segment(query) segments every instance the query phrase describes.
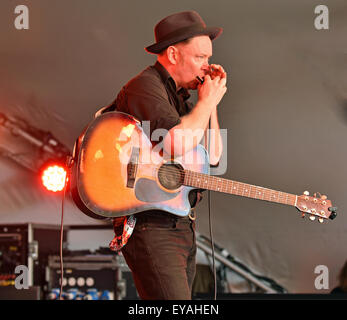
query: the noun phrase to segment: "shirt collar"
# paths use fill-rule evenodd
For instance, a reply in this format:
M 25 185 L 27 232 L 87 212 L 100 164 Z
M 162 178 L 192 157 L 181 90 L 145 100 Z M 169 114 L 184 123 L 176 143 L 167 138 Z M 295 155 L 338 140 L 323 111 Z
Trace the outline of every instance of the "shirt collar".
M 183 88 L 182 88 L 176 93 L 181 96 L 182 96 L 184 102 L 185 101 L 188 99 L 189 99 L 190 95 L 187 89 Z
M 154 67 L 158 72 L 162 79 L 166 85 L 169 81 L 171 85 L 172 85 L 174 90 L 176 91 L 176 85 L 174 80 L 169 73 L 162 64 L 157 61 L 154 66 Z
M 168 83 L 172 86 L 172 90 L 173 89 L 175 93 L 177 89 L 176 84 L 174 80 L 167 70 L 165 68 L 160 62 L 156 61 L 154 67 L 158 72 L 162 79 L 165 84 L 169 84 Z M 190 96 L 190 95 L 187 89 L 183 88 L 182 88 L 178 90 L 177 94 L 182 96 L 184 101 L 188 99 Z

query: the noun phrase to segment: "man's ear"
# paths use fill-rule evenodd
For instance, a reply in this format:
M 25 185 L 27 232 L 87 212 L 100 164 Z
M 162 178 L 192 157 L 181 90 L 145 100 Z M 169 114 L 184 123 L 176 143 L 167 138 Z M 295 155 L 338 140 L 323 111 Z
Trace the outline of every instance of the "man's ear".
M 173 46 L 169 46 L 167 49 L 166 54 L 167 52 L 167 57 L 171 64 L 177 65 L 179 57 L 179 52 L 177 47 Z

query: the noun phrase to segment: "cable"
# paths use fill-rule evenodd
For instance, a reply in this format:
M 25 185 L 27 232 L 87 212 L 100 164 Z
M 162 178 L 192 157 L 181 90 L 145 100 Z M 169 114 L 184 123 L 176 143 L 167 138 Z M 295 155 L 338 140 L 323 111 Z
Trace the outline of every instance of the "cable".
M 212 254 L 212 265 L 214 280 L 214 300 L 218 299 L 217 298 L 217 280 L 216 273 L 215 258 L 215 254 L 213 236 L 212 228 L 211 209 L 211 192 L 212 191 L 208 190 L 208 202 L 209 222 L 209 229 L 211 242 Z M 210 141 L 211 135 L 210 137 L 211 123 L 211 118 L 210 116 L 209 123 L 208 143 L 208 154 L 210 154 Z
M 209 189 L 208 191 L 208 202 L 209 220 L 209 227 L 211 243 L 212 253 L 212 265 L 214 280 L 214 300 L 216 300 L 217 294 L 217 280 L 216 273 L 215 258 L 215 254 L 213 237 L 212 228 L 211 209 L 211 193 Z
M 62 196 L 62 206 L 61 219 L 60 238 L 60 270 L 61 274 L 60 285 L 59 300 L 62 300 L 63 278 L 63 274 L 64 270 L 63 265 L 63 226 L 64 208 L 64 204 L 65 194 L 67 186 L 67 183 L 69 179 L 69 175 L 67 172 L 65 179 L 65 181 Z M 67 166 L 69 169 L 69 161 L 71 161 L 70 157 L 68 156 L 66 160 Z

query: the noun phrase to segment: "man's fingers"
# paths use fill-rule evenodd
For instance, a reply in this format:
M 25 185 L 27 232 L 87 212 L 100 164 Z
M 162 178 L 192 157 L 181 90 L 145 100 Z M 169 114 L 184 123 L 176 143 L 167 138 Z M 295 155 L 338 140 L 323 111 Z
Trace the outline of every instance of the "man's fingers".
M 224 77 L 220 79 L 219 83 L 220 85 L 225 86 L 226 84 L 226 77 Z
M 221 78 L 220 75 L 216 75 L 218 76 L 215 76 L 213 80 L 216 82 L 219 82 Z
M 211 64 L 210 66 L 215 69 L 218 69 L 224 72 L 225 72 L 222 66 L 220 65 L 215 64 Z
M 226 78 L 227 76 L 226 72 L 224 70 L 221 66 L 213 65 L 217 67 L 212 67 L 212 66 L 211 64 L 212 69 L 211 70 L 211 74 L 212 78 L 214 78 L 218 76 L 221 78 Z
M 204 81 L 210 81 L 211 80 L 211 76 L 207 74 L 206 76 L 205 74 Z
M 226 73 L 224 69 L 221 65 L 211 64 L 210 66 L 217 71 L 218 71 L 223 74 L 227 74 Z

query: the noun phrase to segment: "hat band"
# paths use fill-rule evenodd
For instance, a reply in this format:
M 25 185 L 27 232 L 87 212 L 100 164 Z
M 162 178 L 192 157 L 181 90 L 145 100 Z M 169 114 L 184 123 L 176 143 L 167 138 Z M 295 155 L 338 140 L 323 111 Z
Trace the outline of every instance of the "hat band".
M 203 32 L 205 28 L 205 26 L 200 23 L 196 23 L 198 24 L 191 25 L 187 27 L 182 28 L 169 33 L 163 37 L 159 39 L 155 39 L 157 40 L 157 43 L 169 40 L 169 39 L 174 38 L 180 35 L 185 34 L 189 34 L 194 31 L 201 32 Z

